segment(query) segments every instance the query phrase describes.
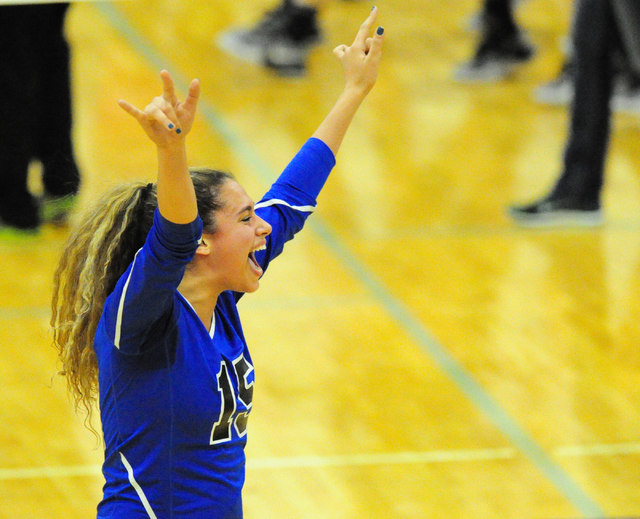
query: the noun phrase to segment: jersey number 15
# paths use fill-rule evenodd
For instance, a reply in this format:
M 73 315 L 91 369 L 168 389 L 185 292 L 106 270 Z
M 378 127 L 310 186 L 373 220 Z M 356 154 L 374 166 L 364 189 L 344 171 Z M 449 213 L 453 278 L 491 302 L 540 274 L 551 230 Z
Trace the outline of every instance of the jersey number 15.
M 212 429 L 210 440 L 211 445 L 222 443 L 232 439 L 232 425 L 236 430 L 237 434 L 241 437 L 246 436 L 248 416 L 252 406 L 253 388 L 253 381 L 249 382 L 249 377 L 254 368 L 241 354 L 231 365 L 223 358 L 220 369 L 217 375 L 218 389 L 221 396 L 221 407 L 219 416 Z M 238 383 L 238 395 L 235 394 L 231 376 L 235 377 Z M 238 401 L 242 403 L 246 410 L 237 414 Z

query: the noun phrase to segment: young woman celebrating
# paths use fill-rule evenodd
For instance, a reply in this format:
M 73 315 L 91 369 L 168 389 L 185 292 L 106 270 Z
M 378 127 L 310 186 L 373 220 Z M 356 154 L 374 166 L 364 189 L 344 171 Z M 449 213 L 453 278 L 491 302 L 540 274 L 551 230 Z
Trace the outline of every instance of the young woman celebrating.
M 260 202 L 255 204 L 231 175 L 211 170 L 188 171 L 185 142 L 195 116 L 200 87 L 197 80 L 192 81 L 185 102 L 178 102 L 170 74 L 162 70 L 163 92 L 142 111 L 121 100 L 119 105 L 136 120 L 157 147 L 158 175 L 156 184 L 134 183 L 118 187 L 97 203 L 70 237 L 55 276 L 52 325 L 64 372 L 75 400 L 91 414 L 92 402 L 98 393 L 105 446 L 104 495 L 98 507 L 98 518 L 241 518 L 248 414 L 252 406 L 254 370 L 235 304 L 243 294 L 257 290 L 262 273 L 304 223 L 335 162 L 335 154 L 356 111 L 376 80 L 382 48 L 382 27 L 371 36 L 377 13 L 375 7 L 359 30 L 351 46 L 342 45 L 333 50 L 345 69 L 345 86 L 334 107 Z

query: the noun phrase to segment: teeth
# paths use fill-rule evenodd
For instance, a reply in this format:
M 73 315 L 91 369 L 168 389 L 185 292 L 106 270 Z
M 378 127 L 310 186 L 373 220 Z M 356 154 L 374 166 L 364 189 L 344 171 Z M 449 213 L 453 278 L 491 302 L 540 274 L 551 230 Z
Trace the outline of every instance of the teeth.
M 254 248 L 254 252 L 260 251 L 262 250 L 266 250 L 266 245 L 267 244 L 263 245 L 255 249 Z

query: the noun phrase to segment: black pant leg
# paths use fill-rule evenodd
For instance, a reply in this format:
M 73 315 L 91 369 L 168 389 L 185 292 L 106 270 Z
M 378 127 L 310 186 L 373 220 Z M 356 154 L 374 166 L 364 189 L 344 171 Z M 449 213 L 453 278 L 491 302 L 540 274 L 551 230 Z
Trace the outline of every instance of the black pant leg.
M 568 196 L 590 202 L 599 200 L 603 183 L 604 167 L 609 142 L 611 113 L 610 104 L 613 74 L 613 56 L 619 41 L 619 37 L 611 5 L 609 0 L 578 0 L 574 32 L 575 72 L 574 99 L 571 108 L 569 133 L 564 155 L 564 170 L 554 189 L 554 195 L 561 197 Z
M 68 4 L 38 5 L 43 17 L 42 32 L 36 40 L 40 58 L 39 63 L 39 123 L 36 129 L 37 147 L 36 152 L 43 165 L 43 183 L 46 195 L 59 196 L 77 193 L 80 179 L 74 156 L 72 140 L 72 115 L 70 73 L 70 56 L 69 47 L 64 34 L 64 23 Z
M 38 224 L 37 206 L 27 187 L 27 169 L 35 148 L 34 131 L 37 118 L 37 81 L 35 51 L 31 34 L 39 28 L 34 26 L 30 14 L 30 6 L 1 6 L 0 11 L 0 116 L 2 120 L 0 127 L 0 218 L 9 224 L 19 227 L 32 227 Z
M 518 29 L 513 14 L 512 0 L 484 0 L 482 15 L 483 21 L 483 40 L 490 43 L 494 40 L 498 41 L 502 41 L 505 37 L 512 36 L 518 33 Z

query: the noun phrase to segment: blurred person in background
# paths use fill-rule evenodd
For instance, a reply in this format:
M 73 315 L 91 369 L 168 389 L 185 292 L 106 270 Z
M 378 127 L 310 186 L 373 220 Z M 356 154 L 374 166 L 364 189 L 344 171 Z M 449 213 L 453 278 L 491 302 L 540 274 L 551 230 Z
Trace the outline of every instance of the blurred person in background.
M 564 152 L 562 173 L 548 193 L 532 203 L 509 207 L 509 214 L 519 225 L 536 227 L 559 225 L 583 226 L 590 227 L 600 225 L 603 221 L 601 202 L 605 165 L 609 143 L 616 60 L 620 48 L 624 48 L 634 69 L 640 71 L 640 3 L 635 0 L 576 0 L 575 7 L 573 39 L 574 65 L 573 99 L 571 104 L 569 130 Z
M 631 57 L 628 52 L 629 45 L 616 45 L 613 57 L 614 88 L 611 99 L 612 109 L 615 112 L 633 114 L 640 114 L 640 75 L 632 64 Z M 556 77 L 552 80 L 542 85 L 535 90 L 534 99 L 541 104 L 556 106 L 570 105 L 573 99 L 574 91 L 575 67 L 573 44 L 573 38 L 574 22 L 572 24 L 569 36 L 563 44 L 564 60 Z
M 30 5 L 8 5 L 0 7 L 0 113 L 4 122 L 0 127 L 0 224 L 17 231 L 31 233 L 36 232 L 43 221 L 63 222 L 79 188 L 80 178 L 73 151 L 71 133 L 72 117 L 70 81 L 70 52 L 64 33 L 64 22 L 69 5 L 65 3 Z M 42 167 L 43 198 L 36 197 L 28 188 L 28 171 L 31 161 L 39 161 Z
M 516 66 L 530 60 L 534 54 L 534 48 L 526 39 L 514 16 L 514 8 L 518 2 L 514 0 L 484 0 L 480 13 L 477 17 L 480 30 L 480 37 L 471 59 L 456 70 L 453 79 L 464 82 L 489 82 L 498 81 L 508 76 Z
M 309 53 L 322 40 L 322 32 L 317 19 L 324 0 L 282 0 L 274 9 L 266 11 L 258 22 L 251 28 L 233 28 L 219 35 L 216 41 L 220 48 L 231 55 L 243 60 L 264 66 L 283 76 L 300 76 L 304 74 Z

